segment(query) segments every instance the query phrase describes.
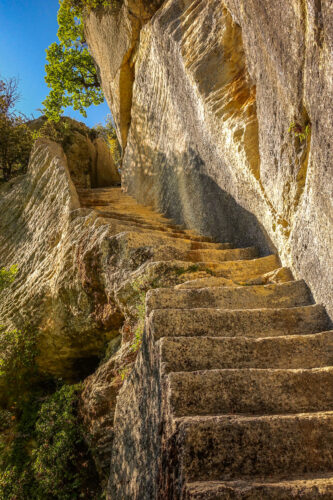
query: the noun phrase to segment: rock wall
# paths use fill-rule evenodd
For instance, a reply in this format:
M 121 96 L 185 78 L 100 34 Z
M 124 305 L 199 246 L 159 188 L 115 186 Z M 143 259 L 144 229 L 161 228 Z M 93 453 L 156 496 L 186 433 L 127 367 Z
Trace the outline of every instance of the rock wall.
M 64 150 L 66 155 L 71 177 L 75 185 L 79 188 L 90 188 L 105 187 L 120 184 L 120 175 L 115 165 L 110 151 L 103 139 L 99 138 L 92 140 L 88 137 L 78 132 L 74 132 L 71 142 L 65 146 Z
M 38 344 L 40 353 L 38 361 L 39 369 L 44 373 L 69 380 L 81 379 L 95 369 L 100 354 L 109 340 L 118 335 L 123 318 L 108 291 L 102 273 L 112 232 L 90 209 L 81 209 L 75 186 L 70 176 L 66 157 L 60 145 L 41 138 L 34 148 L 27 174 L 2 186 L 0 192 L 0 230 L 1 266 L 16 264 L 19 271 L 14 284 L 1 294 L 0 319 L 5 325 L 20 328 L 28 324 L 39 331 Z
M 42 116 L 29 122 L 29 128 L 35 131 L 39 131 L 41 136 L 54 140 L 63 146 L 64 151 L 66 155 L 70 175 L 75 185 L 80 188 L 90 188 L 105 187 L 120 184 L 120 175 L 116 166 L 109 148 L 105 141 L 99 137 L 94 129 L 90 129 L 83 123 L 67 117 L 62 117 L 58 123 L 48 122 L 45 116 Z
M 264 255 L 276 248 L 284 265 L 291 266 L 296 276 L 306 278 L 316 300 L 324 303 L 333 314 L 332 289 L 333 236 L 332 169 L 333 26 L 333 6 L 329 0 L 283 0 L 277 4 L 266 0 L 168 0 L 148 11 L 143 10 L 144 2 L 136 2 L 139 10 L 133 14 L 129 0 L 118 10 L 91 12 L 85 19 L 87 41 L 99 69 L 104 91 L 115 119 L 124 149 L 122 184 L 140 201 L 152 205 L 180 223 L 223 241 L 230 240 L 239 245 L 259 244 Z M 129 19 L 132 15 L 139 22 L 134 29 Z
M 97 283 L 93 291 L 89 280 L 89 264 L 97 264 L 99 246 L 107 234 L 107 226 L 101 227 L 87 211 L 81 210 L 75 187 L 70 177 L 66 157 L 60 145 L 46 140 L 39 140 L 33 151 L 27 175 L 9 182 L 0 189 L 0 209 L 2 214 L 0 224 L 1 265 L 17 264 L 19 271 L 15 284 L 1 296 L 0 315 L 3 323 L 19 328 L 27 323 L 40 330 L 39 343 L 40 352 L 39 365 L 41 370 L 53 375 L 70 379 L 79 377 L 80 365 L 86 365 L 97 356 L 120 323 L 120 316 L 113 319 L 107 312 L 109 306 L 103 286 Z

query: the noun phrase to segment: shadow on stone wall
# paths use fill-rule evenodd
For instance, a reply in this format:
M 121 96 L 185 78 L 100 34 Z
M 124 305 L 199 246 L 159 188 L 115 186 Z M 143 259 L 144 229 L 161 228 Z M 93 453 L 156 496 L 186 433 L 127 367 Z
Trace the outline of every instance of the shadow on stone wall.
M 230 242 L 239 247 L 244 247 L 253 245 L 257 246 L 262 256 L 277 252 L 263 227 L 252 213 L 240 206 L 231 195 L 224 190 L 206 173 L 207 169 L 204 162 L 198 153 L 192 148 L 180 155 L 163 153 L 150 150 L 136 142 L 137 150 L 132 157 L 133 161 L 126 160 L 123 172 L 123 184 L 128 193 L 132 195 L 140 202 L 153 207 L 186 228 L 194 229 L 203 235 L 211 237 L 220 242 Z

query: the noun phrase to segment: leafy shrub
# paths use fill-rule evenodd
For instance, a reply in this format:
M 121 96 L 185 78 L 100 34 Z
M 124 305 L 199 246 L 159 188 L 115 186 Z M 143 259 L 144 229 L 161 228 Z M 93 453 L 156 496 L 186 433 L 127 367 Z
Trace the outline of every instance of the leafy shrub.
M 33 133 L 27 125 L 28 119 L 21 114 L 15 113 L 15 105 L 19 98 L 18 87 L 18 82 L 13 78 L 6 80 L 0 79 L 0 167 L 1 181 L 7 181 L 15 175 L 25 173 L 28 165 L 30 153 L 35 138 Z
M 81 389 L 80 385 L 69 386 L 65 384 L 61 389 L 47 399 L 41 406 L 36 423 L 36 434 L 37 446 L 33 454 L 33 464 L 32 468 L 38 481 L 39 491 L 42 499 L 54 495 L 54 491 L 58 491 L 57 498 L 65 500 L 83 497 L 92 499 L 98 477 L 94 477 L 94 469 L 91 465 L 80 427 L 77 422 L 77 401 Z
M 40 403 L 36 398 L 32 398 L 22 404 L 20 411 L 20 418 L 17 422 L 17 416 L 13 412 L 11 417 L 12 425 L 7 427 L 7 431 L 0 434 L 0 500 L 16 500 L 37 499 L 35 492 L 35 487 L 34 480 L 30 465 L 31 460 L 30 453 L 31 444 L 34 438 L 34 428 Z
M 74 500 L 81 498 L 88 498 L 94 500 L 100 499 L 97 474 L 89 452 L 84 442 L 82 431 L 77 421 L 77 409 L 78 399 L 81 389 L 80 385 L 64 385 L 53 394 L 43 398 L 37 394 L 28 401 L 23 404 L 18 422 L 11 443 L 3 437 L 0 441 L 0 500 L 43 500 L 47 499 Z
M 9 268 L 10 269 L 4 268 L 0 268 L 0 292 L 14 281 L 15 277 L 17 273 L 17 267 L 18 266 L 14 265 Z
M 1 397 L 8 402 L 16 400 L 24 395 L 24 391 L 32 384 L 36 370 L 35 360 L 37 355 L 37 340 L 35 331 L 27 327 L 22 330 L 16 330 L 8 331 L 3 327 L 0 326 L 0 386 L 4 389 L 6 394 Z

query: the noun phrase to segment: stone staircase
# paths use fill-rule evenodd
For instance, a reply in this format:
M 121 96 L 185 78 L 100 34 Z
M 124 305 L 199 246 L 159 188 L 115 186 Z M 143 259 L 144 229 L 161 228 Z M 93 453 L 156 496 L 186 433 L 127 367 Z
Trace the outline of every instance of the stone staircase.
M 161 361 L 160 377 L 163 390 L 162 400 L 165 435 L 161 445 L 164 455 L 158 498 L 213 499 L 242 499 L 333 498 L 333 366 L 333 332 L 327 331 L 329 324 L 322 306 L 311 305 L 311 298 L 302 280 L 275 285 L 226 288 L 179 290 L 155 290 L 150 293 L 147 301 L 149 338 L 159 346 Z
M 171 224 L 169 220 L 139 205 L 117 188 L 79 192 L 82 206 L 93 208 L 120 232 L 125 232 L 132 246 L 145 244 L 153 247 L 151 261 L 198 263 L 200 269 L 209 269 L 213 275 L 202 276 L 200 272 L 174 287 L 151 289 L 146 296 L 146 325 L 142 346 L 134 368 L 126 380 L 118 396 L 114 428 L 114 438 L 108 494 L 109 499 L 165 500 L 280 499 L 333 499 L 333 333 L 330 329 L 330 321 L 323 307 L 314 303 L 311 294 L 304 281 L 295 281 L 288 269 L 282 268 L 276 255 L 258 258 L 256 248 L 235 249 L 229 244 L 219 244 Z

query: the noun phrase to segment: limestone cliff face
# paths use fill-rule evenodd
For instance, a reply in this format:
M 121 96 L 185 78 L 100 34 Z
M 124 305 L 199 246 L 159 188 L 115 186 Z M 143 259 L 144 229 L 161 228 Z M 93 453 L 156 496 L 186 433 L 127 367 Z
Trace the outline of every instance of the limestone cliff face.
M 109 227 L 97 219 L 97 215 L 86 209 L 81 209 L 76 189 L 70 176 L 66 157 L 60 145 L 43 139 L 38 141 L 33 151 L 27 175 L 12 181 L 2 187 L 0 193 L 0 233 L 1 265 L 17 264 L 19 271 L 15 284 L 2 294 L 0 306 L 0 315 L 3 323 L 18 328 L 28 324 L 40 332 L 38 343 L 40 352 L 38 363 L 41 371 L 51 375 L 71 380 L 79 378 L 95 366 L 97 357 L 103 350 L 107 341 L 117 334 L 122 321 L 122 316 L 108 295 L 102 277 L 98 273 L 106 254 L 107 238 L 110 234 Z
M 51 138 L 62 144 L 67 160 L 70 175 L 75 185 L 80 188 L 94 188 L 111 186 L 120 183 L 120 175 L 115 164 L 109 148 L 104 140 L 96 134 L 95 130 L 90 130 L 85 124 L 72 119 L 68 117 L 62 117 L 60 121 L 56 124 L 47 122 L 46 117 L 42 116 L 29 122 L 29 127 L 36 131 L 40 131 L 42 137 L 46 137 Z
M 91 12 L 85 20 L 88 43 L 99 69 L 104 91 L 116 121 L 124 149 L 123 183 L 138 200 L 152 205 L 181 223 L 222 240 L 232 240 L 238 244 L 259 243 L 264 254 L 275 246 L 284 264 L 291 266 L 296 276 L 305 278 L 318 301 L 324 302 L 332 314 L 333 211 L 332 204 L 333 56 L 333 6 L 329 0 L 283 0 L 277 3 L 266 0 L 168 0 L 147 11 L 145 2 L 125 2 L 120 10 Z

